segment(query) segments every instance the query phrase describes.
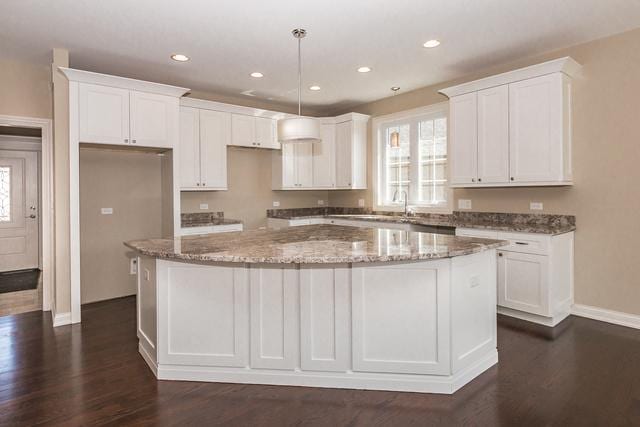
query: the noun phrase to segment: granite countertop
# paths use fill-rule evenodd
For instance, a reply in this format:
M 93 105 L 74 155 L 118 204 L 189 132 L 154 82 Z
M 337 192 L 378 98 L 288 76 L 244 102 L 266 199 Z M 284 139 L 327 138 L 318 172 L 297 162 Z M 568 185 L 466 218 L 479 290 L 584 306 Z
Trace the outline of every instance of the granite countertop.
M 206 235 L 177 237 L 173 239 L 154 239 L 130 241 L 124 244 L 144 255 L 166 259 L 211 262 L 320 264 L 403 261 L 438 259 L 466 255 L 496 248 L 505 245 L 505 241 L 452 236 L 397 230 L 328 225 L 309 225 L 276 230 L 257 230 Z
M 575 216 L 565 215 L 531 214 L 470 212 L 455 211 L 451 214 L 417 214 L 406 217 L 396 212 L 383 212 L 360 208 L 342 208 L 327 207 L 323 208 L 305 208 L 268 210 L 266 217 L 284 219 L 322 218 L 345 219 L 364 221 L 401 223 L 442 227 L 461 228 L 472 228 L 511 232 L 517 232 L 555 235 L 576 231 Z M 360 215 L 371 215 L 371 217 L 364 217 Z
M 238 224 L 242 224 L 242 221 L 233 219 L 225 218 L 223 212 L 199 212 L 195 213 L 185 213 L 181 214 L 181 228 L 199 227 L 203 227 Z

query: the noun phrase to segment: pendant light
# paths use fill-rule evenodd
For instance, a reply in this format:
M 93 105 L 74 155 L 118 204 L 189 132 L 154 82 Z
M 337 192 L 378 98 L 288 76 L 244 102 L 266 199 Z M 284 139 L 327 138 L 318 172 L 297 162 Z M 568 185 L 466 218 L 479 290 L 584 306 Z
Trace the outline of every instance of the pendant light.
M 397 131 L 392 131 L 390 135 L 389 146 L 392 148 L 399 148 L 400 146 L 400 133 Z M 393 91 L 393 96 L 395 96 L 400 89 L 400 87 L 395 86 L 390 89 Z
M 301 39 L 306 36 L 306 30 L 302 29 L 295 29 L 291 32 L 298 41 L 298 116 L 279 120 L 277 124 L 278 140 L 283 143 L 320 142 L 320 124 L 316 119 L 309 117 L 303 117 L 301 114 L 301 87 L 302 83 L 301 58 Z

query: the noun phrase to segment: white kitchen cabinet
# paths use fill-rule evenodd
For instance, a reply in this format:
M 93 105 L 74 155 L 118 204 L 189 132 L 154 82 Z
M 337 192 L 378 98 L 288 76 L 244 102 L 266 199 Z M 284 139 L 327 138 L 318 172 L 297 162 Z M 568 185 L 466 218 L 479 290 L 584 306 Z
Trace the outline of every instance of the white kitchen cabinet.
M 509 182 L 509 88 L 505 85 L 480 91 L 477 93 L 478 111 L 478 118 L 477 175 L 477 182 L 487 184 L 505 184 Z
M 175 130 L 178 125 L 178 110 L 179 100 L 175 97 L 111 87 L 84 83 L 79 85 L 79 138 L 81 142 L 102 144 L 119 145 L 127 144 L 148 147 L 173 148 Z
M 569 78 L 560 73 L 553 74 L 509 84 L 510 148 L 510 179 L 516 182 L 542 182 L 565 181 L 570 179 L 568 168 L 570 164 L 569 152 L 570 134 L 570 117 L 565 100 L 568 96 Z
M 450 146 L 451 182 L 453 187 L 487 187 L 572 185 L 571 144 L 571 79 L 582 67 L 571 58 L 560 59 L 445 89 L 440 92 L 450 97 Z
M 549 288 L 548 256 L 506 251 L 499 251 L 498 256 L 498 305 L 504 307 L 544 316 L 550 316 L 548 292 Z
M 129 143 L 130 139 L 129 112 L 130 100 L 130 91 L 126 89 L 90 84 L 79 84 L 79 141 L 84 142 L 119 145 Z
M 341 189 L 366 189 L 367 185 L 366 180 L 366 171 L 367 153 L 366 149 L 367 131 L 367 124 L 368 116 L 350 114 L 347 121 L 339 121 L 336 125 L 335 158 L 336 188 Z
M 134 91 L 130 92 L 130 136 L 132 144 L 148 147 L 164 147 L 169 148 L 173 147 L 173 141 L 172 136 L 177 125 L 177 111 L 179 107 L 179 100 L 175 97 Z
M 257 117 L 239 114 L 232 114 L 232 139 L 230 145 L 257 148 L 266 148 L 279 149 L 280 145 L 277 141 L 275 126 L 275 120 L 269 118 Z
M 533 233 L 510 232 L 482 229 L 456 228 L 456 235 L 480 238 L 500 239 L 508 242 L 498 250 L 497 294 L 498 313 L 553 327 L 568 316 L 573 302 L 574 252 L 574 232 L 557 235 L 550 235 Z
M 180 116 L 180 156 L 181 190 L 227 190 L 227 162 L 226 149 L 231 137 L 231 117 L 229 113 L 185 107 L 181 107 Z
M 312 143 L 285 143 L 280 151 L 273 153 L 274 157 L 272 175 L 274 189 L 292 189 L 299 190 L 312 188 L 313 180 L 313 150 Z
M 452 185 L 462 184 L 463 185 L 476 183 L 477 173 L 477 95 L 475 92 L 453 97 L 450 101 L 450 125 L 449 158 L 451 174 L 450 179 Z
M 318 143 L 313 143 L 312 167 L 313 171 L 313 184 L 314 188 L 331 188 L 335 187 L 336 173 L 335 154 L 336 127 L 335 123 L 321 123 L 321 134 L 322 142 Z

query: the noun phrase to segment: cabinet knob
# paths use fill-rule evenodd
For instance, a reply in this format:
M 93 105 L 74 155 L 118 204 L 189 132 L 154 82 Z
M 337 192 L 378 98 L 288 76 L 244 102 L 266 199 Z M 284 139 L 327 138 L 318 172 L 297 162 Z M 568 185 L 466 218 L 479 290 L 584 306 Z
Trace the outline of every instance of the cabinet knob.
M 129 141 L 128 137 L 127 139 L 126 137 L 124 140 L 124 143 L 128 143 Z
M 481 182 L 482 181 L 481 178 L 478 178 L 478 182 Z
M 132 143 L 135 144 L 136 142 L 135 138 L 134 140 L 133 138 Z
M 202 186 L 206 186 L 206 182 L 205 184 L 203 181 Z
M 513 181 L 514 181 L 514 177 L 510 177 L 510 180 Z
M 197 183 L 197 186 L 200 186 L 200 183 Z
M 472 182 L 476 183 L 474 182 L 476 181 L 475 178 L 472 178 Z
M 503 257 L 503 254 L 502 253 L 498 253 L 499 258 L 500 257 Z
M 254 142 L 251 144 L 255 146 L 257 144 Z

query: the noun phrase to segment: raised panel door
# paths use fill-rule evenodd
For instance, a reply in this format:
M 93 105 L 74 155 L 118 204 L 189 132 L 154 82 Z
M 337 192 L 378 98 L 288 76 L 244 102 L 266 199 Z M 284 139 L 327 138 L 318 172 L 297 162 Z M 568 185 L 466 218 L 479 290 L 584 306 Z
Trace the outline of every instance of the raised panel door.
M 477 92 L 478 106 L 478 182 L 487 184 L 504 183 L 509 183 L 509 90 L 507 84 Z
M 477 120 L 477 95 L 475 92 L 468 94 L 452 97 L 450 101 L 450 139 L 449 144 L 450 180 L 452 185 L 471 184 L 475 184 L 478 175 L 477 166 L 478 155 Z
M 186 107 L 180 107 L 180 123 L 179 142 L 180 148 L 179 152 L 180 160 L 180 187 L 183 189 L 199 188 L 200 184 L 200 125 L 199 110 L 194 108 Z
M 544 316 L 549 316 L 549 293 L 548 256 L 504 251 L 499 251 L 498 256 L 498 306 L 510 308 Z
M 128 144 L 130 140 L 129 117 L 129 90 L 98 85 L 86 84 L 79 84 L 79 142 L 106 144 Z
M 231 138 L 231 116 L 229 113 L 206 110 L 200 110 L 200 150 L 201 180 L 201 187 L 212 189 L 227 189 L 227 147 Z

